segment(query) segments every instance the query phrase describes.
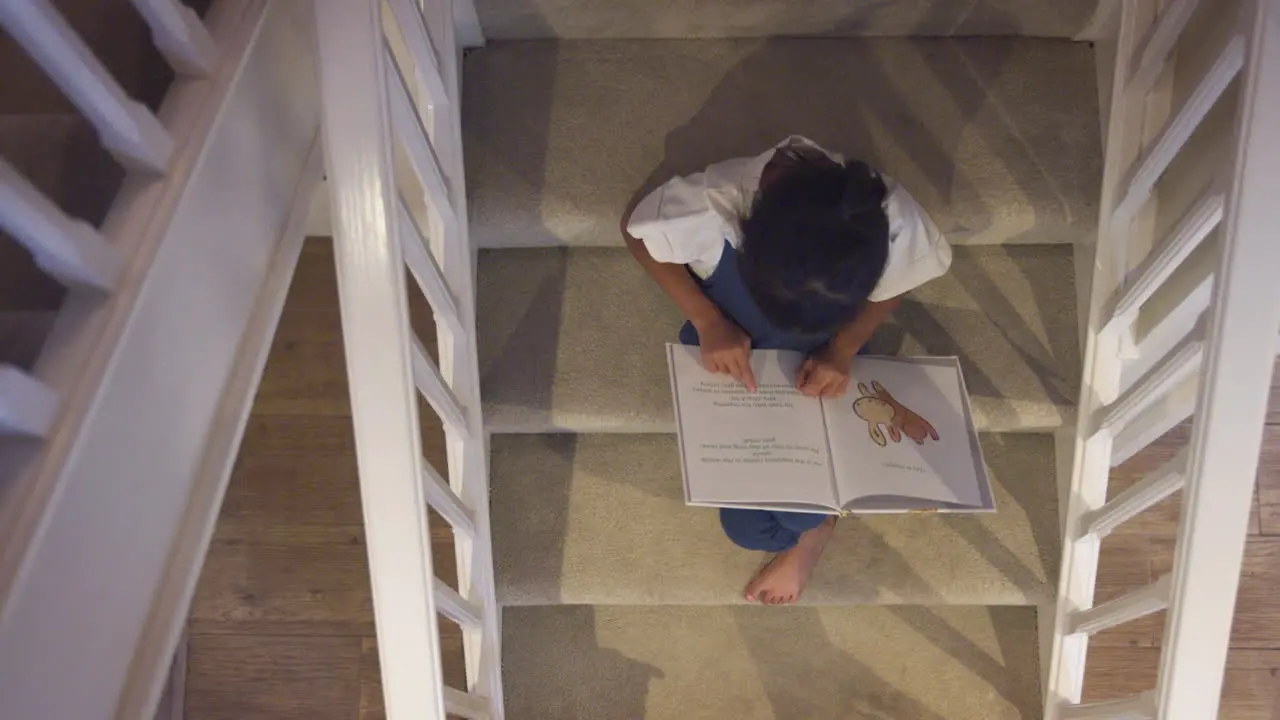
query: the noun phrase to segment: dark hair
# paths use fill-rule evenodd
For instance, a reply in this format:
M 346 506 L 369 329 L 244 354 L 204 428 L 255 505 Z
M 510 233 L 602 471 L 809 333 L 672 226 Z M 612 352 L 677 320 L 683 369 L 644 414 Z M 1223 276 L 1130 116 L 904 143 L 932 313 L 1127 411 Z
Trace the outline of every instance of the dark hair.
M 878 282 L 887 262 L 889 243 L 888 218 L 882 206 L 887 192 L 884 181 L 864 163 L 809 162 L 799 164 L 759 190 L 748 215 L 742 222 L 743 241 L 739 263 L 746 288 L 765 316 L 777 326 L 794 331 L 815 333 L 833 330 L 854 317 Z

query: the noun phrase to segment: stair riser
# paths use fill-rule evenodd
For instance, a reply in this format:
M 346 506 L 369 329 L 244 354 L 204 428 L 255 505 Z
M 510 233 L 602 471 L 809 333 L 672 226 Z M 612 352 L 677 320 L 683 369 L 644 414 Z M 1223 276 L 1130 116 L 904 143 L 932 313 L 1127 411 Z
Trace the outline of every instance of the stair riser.
M 551 38 L 704 38 L 824 36 L 984 36 L 1015 35 L 1072 38 L 1086 28 L 1095 3 L 1083 2 L 1067 3 L 1056 0 L 1009 0 L 882 2 L 875 0 L 811 0 L 799 6 L 784 0 L 739 0 L 732 2 L 678 0 L 656 3 L 645 0 L 541 0 L 537 3 L 502 0 L 479 0 L 476 4 L 484 33 L 488 39 Z

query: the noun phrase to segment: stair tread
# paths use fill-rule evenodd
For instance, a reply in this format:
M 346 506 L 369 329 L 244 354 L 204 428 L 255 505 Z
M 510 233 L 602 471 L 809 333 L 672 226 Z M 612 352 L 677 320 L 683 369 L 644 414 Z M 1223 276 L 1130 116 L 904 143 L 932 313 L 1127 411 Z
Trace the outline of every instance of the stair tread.
M 953 243 L 1074 242 L 1095 232 L 1101 165 L 1099 114 L 1093 53 L 1088 44 L 1046 39 L 985 37 L 956 39 L 907 38 L 629 41 L 601 40 L 495 42 L 468 57 L 465 67 L 463 122 L 472 237 L 483 247 L 620 244 L 619 218 L 638 191 L 728 158 L 757 154 L 789 134 L 803 134 L 830 148 L 867 161 L 898 179 L 928 210 Z
M 486 425 L 492 432 L 675 432 L 663 343 L 675 341 L 683 320 L 674 306 L 622 248 L 546 248 L 483 251 L 480 256 L 477 324 Z M 965 375 L 979 431 L 1043 430 L 1057 428 L 1070 418 L 1078 390 L 1079 364 L 1072 251 L 1069 247 L 988 246 L 955 248 L 951 272 L 913 291 L 868 346 L 874 353 L 959 355 Z
M 492 522 L 499 601 L 507 605 L 579 604 L 741 604 L 743 588 L 765 555 L 736 548 L 722 533 L 716 510 L 685 505 L 676 442 L 674 435 L 559 435 L 494 435 L 491 441 Z M 962 515 L 911 514 L 852 517 L 841 520 L 802 602 L 821 605 L 907 604 L 986 605 L 1028 605 L 1053 599 L 1060 545 L 1053 440 L 1045 434 L 983 435 L 984 454 L 991 474 L 997 512 Z
M 924 720 L 1016 720 L 1041 714 L 1041 694 L 1035 609 L 1029 608 L 947 608 L 607 607 L 510 607 L 503 612 L 503 666 L 505 705 L 510 718 L 591 718 L 595 720 L 771 720 L 775 718 L 915 718 Z

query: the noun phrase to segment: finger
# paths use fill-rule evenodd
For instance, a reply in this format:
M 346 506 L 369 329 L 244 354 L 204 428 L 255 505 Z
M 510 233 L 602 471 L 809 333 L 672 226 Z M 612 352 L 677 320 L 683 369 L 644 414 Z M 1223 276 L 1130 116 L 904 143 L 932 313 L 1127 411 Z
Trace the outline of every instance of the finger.
M 739 358 L 733 358 L 729 363 L 729 369 L 730 373 L 737 381 L 746 386 L 749 391 L 754 391 L 753 382 L 750 378 L 749 369 L 746 369 Z
M 798 373 L 796 383 L 796 387 L 802 391 L 811 379 L 812 374 L 815 364 L 811 358 L 805 360 Z
M 824 393 L 826 397 L 838 398 L 844 395 L 847 389 L 849 381 L 847 376 L 839 374 L 834 374 L 828 383 Z
M 901 433 L 896 426 L 890 425 L 889 428 L 889 433 L 891 438 L 893 442 L 897 443 L 901 441 Z
M 828 395 L 832 381 L 830 374 L 826 371 L 816 371 L 810 375 L 809 381 L 806 387 L 806 394 L 813 397 L 824 397 Z
M 823 382 L 819 393 L 821 397 L 836 397 L 839 384 L 838 378 L 827 378 Z
M 751 366 L 749 353 L 741 361 L 741 370 L 743 375 L 742 379 L 744 383 L 751 392 L 755 392 L 757 388 L 756 380 Z
M 923 421 L 928 431 L 929 436 L 935 441 L 939 441 L 939 436 L 935 428 L 927 421 Z

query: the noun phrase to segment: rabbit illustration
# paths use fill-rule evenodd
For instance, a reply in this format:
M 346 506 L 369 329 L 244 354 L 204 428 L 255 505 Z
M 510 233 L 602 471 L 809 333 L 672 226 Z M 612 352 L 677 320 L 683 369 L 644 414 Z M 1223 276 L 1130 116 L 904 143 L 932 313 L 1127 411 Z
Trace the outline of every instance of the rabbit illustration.
M 935 428 L 925 419 L 896 400 L 879 382 L 872 381 L 872 393 L 863 382 L 858 384 L 859 397 L 853 402 L 853 411 L 860 418 L 867 422 L 869 435 L 875 443 L 883 447 L 888 445 L 882 425 L 888 430 L 889 439 L 896 443 L 900 442 L 903 433 L 922 446 L 927 437 L 938 442 L 939 436 Z

